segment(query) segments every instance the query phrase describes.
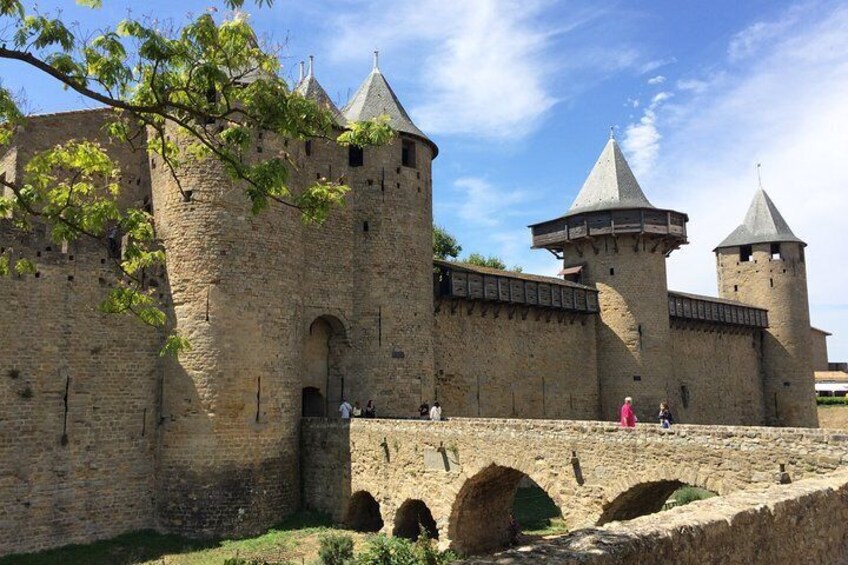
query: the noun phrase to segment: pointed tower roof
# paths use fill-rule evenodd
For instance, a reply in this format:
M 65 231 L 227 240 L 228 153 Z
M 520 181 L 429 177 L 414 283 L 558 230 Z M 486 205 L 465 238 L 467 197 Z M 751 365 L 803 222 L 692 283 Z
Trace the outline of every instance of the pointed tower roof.
M 609 140 L 574 201 L 566 216 L 593 211 L 632 208 L 654 208 L 644 194 L 616 141 L 612 135 Z
M 396 131 L 414 135 L 426 141 L 434 148 L 434 158 L 438 151 L 437 146 L 414 124 L 385 78 L 379 70 L 377 53 L 375 51 L 374 66 L 372 71 L 342 111 L 345 118 L 350 121 L 359 121 L 368 120 L 386 114 L 390 119 L 390 124 Z
M 803 241 L 796 237 L 766 192 L 760 187 L 756 192 L 742 224 L 735 229 L 726 239 L 715 248 L 733 247 L 760 243 L 795 242 L 807 245 Z
M 299 82 L 294 88 L 294 92 L 330 111 L 335 117 L 338 124 L 342 126 L 345 125 L 346 121 L 343 115 L 317 80 L 314 75 L 314 60 L 313 56 L 309 56 L 309 62 L 305 77 L 303 74 L 303 66 L 301 62 L 301 74 Z

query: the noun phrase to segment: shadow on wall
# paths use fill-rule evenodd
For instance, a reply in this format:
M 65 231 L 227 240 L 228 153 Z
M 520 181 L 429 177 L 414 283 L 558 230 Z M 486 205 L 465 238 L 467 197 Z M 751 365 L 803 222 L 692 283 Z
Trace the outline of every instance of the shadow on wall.
M 518 470 L 493 464 L 487 467 L 466 481 L 454 502 L 450 517 L 448 532 L 452 548 L 464 554 L 479 554 L 501 549 L 517 542 L 521 527 L 513 513 L 516 508 L 516 494 L 523 480 L 527 480 L 527 475 Z
M 414 499 L 409 499 L 404 502 L 397 511 L 392 532 L 393 536 L 398 537 L 415 540 L 422 534 L 431 539 L 438 539 L 439 537 L 437 525 L 430 510 L 422 500 Z

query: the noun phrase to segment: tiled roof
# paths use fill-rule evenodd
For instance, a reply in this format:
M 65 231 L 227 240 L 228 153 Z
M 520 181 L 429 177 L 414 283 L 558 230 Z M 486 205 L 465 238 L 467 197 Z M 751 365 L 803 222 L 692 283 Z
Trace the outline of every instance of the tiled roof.
M 644 194 L 619 147 L 614 138 L 610 138 L 595 165 L 586 180 L 566 216 L 595 211 L 632 208 L 654 208 Z
M 346 121 L 343 115 L 317 80 L 314 75 L 312 58 L 310 57 L 309 67 L 306 76 L 302 77 L 299 82 L 294 88 L 294 92 L 330 111 L 335 117 L 338 124 L 344 126 Z M 301 74 L 303 69 L 301 62 Z
M 372 71 L 342 111 L 345 118 L 350 121 L 363 121 L 386 115 L 390 118 L 390 125 L 397 131 L 417 136 L 429 142 L 434 148 L 434 153 L 438 151 L 435 145 L 412 121 L 376 64 Z
M 715 249 L 760 243 L 783 242 L 795 242 L 806 245 L 803 241 L 796 237 L 772 201 L 763 189 L 759 188 L 756 192 L 743 222 L 724 240 Z

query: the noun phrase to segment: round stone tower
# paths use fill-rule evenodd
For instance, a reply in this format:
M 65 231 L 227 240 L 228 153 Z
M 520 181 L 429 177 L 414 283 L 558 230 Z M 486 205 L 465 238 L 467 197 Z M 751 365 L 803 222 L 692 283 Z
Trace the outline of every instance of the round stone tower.
M 804 251 L 805 243 L 795 236 L 765 191 L 760 188 L 756 193 L 743 223 L 716 248 L 719 293 L 721 297 L 768 309 L 768 327 L 764 333 L 762 368 L 766 420 L 769 425 L 812 427 L 818 426 L 815 397 L 809 312 Z
M 348 397 L 364 401 L 374 399 L 380 416 L 404 416 L 423 399 L 432 400 L 433 355 L 432 350 L 433 275 L 432 254 L 432 187 L 431 164 L 439 149 L 412 121 L 380 70 L 375 52 L 374 68 L 342 111 L 346 120 L 358 122 L 386 115 L 398 135 L 392 143 L 379 147 L 349 148 L 347 176 L 352 192 L 350 202 L 355 220 L 353 230 L 353 339 L 356 343 Z
M 299 506 L 298 423 L 300 415 L 299 322 L 302 265 L 301 224 L 298 212 L 278 205 L 254 216 L 242 189 L 234 185 L 218 161 L 186 162 L 179 170 L 181 190 L 159 157 L 150 158 L 156 230 L 167 252 L 167 271 L 173 306 L 173 324 L 191 343 L 191 349 L 166 362 L 163 380 L 157 484 L 157 515 L 160 528 L 193 536 L 214 535 L 240 536 L 260 532 Z M 276 142 L 265 137 L 265 152 L 272 153 Z M 170 136 L 179 143 L 179 134 L 173 130 Z
M 601 403 L 601 418 L 615 421 L 624 398 L 630 396 L 640 420 L 652 421 L 659 403 L 669 396 L 671 377 L 670 331 L 665 257 L 686 241 L 686 215 L 675 211 L 657 209 L 646 198 L 615 140 L 611 137 L 568 212 L 563 217 L 532 226 L 534 248 L 547 248 L 563 259 L 565 277 L 598 288 L 601 323 L 598 327 L 598 375 Z

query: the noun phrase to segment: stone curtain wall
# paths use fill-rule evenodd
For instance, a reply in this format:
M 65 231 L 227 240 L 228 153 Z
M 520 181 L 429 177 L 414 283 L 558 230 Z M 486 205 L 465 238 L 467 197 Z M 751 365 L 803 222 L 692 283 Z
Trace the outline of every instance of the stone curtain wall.
M 0 303 L 4 304 L 0 336 L 4 354 L 0 358 L 0 507 L 0 554 L 32 551 L 72 543 L 81 543 L 153 526 L 154 456 L 159 415 L 157 397 L 159 375 L 157 351 L 162 339 L 158 332 L 129 317 L 101 314 L 96 309 L 114 275 L 94 250 L 73 246 L 64 253 L 39 237 L 24 243 L 3 228 L 0 246 L 10 246 L 36 263 L 39 276 L 0 278 Z
M 465 540 L 454 537 L 483 534 L 455 528 L 457 521 L 474 524 L 487 531 L 506 531 L 513 492 L 523 472 L 541 486 L 561 509 L 569 528 L 592 526 L 610 512 L 621 498 L 653 484 L 663 488 L 635 496 L 633 504 L 648 507 L 666 486 L 682 483 L 703 487 L 725 495 L 753 484 L 773 484 L 781 463 L 795 481 L 826 473 L 848 464 L 848 436 L 820 430 L 709 426 L 676 426 L 668 431 L 642 424 L 630 432 L 614 424 L 599 422 L 459 419 L 443 422 L 404 420 L 355 420 L 349 425 L 338 420 L 306 419 L 302 421 L 302 465 L 310 471 L 303 478 L 303 505 L 326 512 L 345 520 L 351 495 L 365 490 L 379 502 L 385 531 L 391 532 L 397 511 L 406 500 L 422 500 L 430 509 L 439 529 L 440 541 L 449 540 L 459 548 L 481 547 L 491 541 L 483 539 Z M 485 508 L 474 504 L 470 485 L 490 502 Z M 486 490 L 488 485 L 501 484 L 500 490 Z M 622 507 L 617 510 L 626 514 L 634 509 Z
M 790 485 L 774 486 L 762 491 L 744 491 L 675 508 L 661 514 L 637 518 L 629 522 L 616 522 L 600 528 L 577 531 L 567 536 L 533 545 L 531 550 L 513 550 L 496 555 L 465 561 L 470 565 L 516 565 L 546 563 L 569 565 L 612 565 L 622 563 L 694 563 L 706 565 L 747 565 L 753 563 L 788 564 L 800 563 L 845 564 L 848 553 L 848 473 L 841 471 L 829 476 L 801 481 Z
M 762 386 L 762 339 L 760 330 L 740 330 L 733 334 L 733 328 L 700 326 L 683 322 L 672 328 L 671 339 L 673 377 L 667 398 L 675 419 L 680 423 L 738 425 L 765 425 Z
M 452 309 L 450 304 L 444 304 L 434 316 L 435 397 L 441 402 L 444 416 L 596 419 L 599 404 L 595 340 L 596 316 L 558 313 L 531 309 L 523 316 L 519 311 L 510 316 L 506 307 L 501 308 L 496 317 L 493 311 L 483 312 L 486 304 L 465 302 Z M 431 404 L 435 398 L 424 398 Z M 411 416 L 415 407 L 410 406 Z
M 34 551 L 71 543 L 81 543 L 153 526 L 154 460 L 159 413 L 158 405 L 160 333 L 131 318 L 101 314 L 96 308 L 116 277 L 104 250 L 88 241 L 56 246 L 39 226 L 27 235 L 13 228 L 8 220 L 0 220 L 0 249 L 12 249 L 12 259 L 24 257 L 36 263 L 37 275 L 0 278 L 0 302 L 3 306 L 0 330 L 0 451 L 0 554 Z M 143 157 L 108 144 L 100 132 L 105 113 L 92 111 L 33 117 L 17 134 L 18 147 L 5 155 L 0 172 L 19 179 L 25 162 L 33 153 L 75 136 L 99 139 L 124 168 L 125 202 L 142 201 L 149 188 Z

